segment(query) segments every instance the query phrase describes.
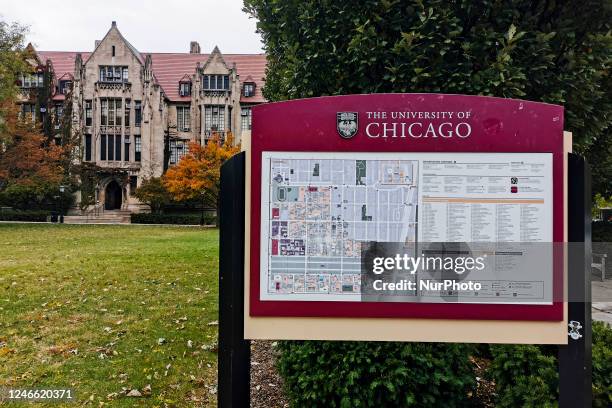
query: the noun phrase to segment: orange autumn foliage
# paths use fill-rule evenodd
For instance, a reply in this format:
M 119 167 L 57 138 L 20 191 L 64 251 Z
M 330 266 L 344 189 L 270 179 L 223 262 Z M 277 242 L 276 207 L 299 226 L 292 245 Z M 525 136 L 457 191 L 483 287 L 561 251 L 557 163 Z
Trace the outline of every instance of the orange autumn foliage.
M 219 192 L 221 165 L 228 159 L 240 151 L 240 147 L 233 144 L 233 136 L 230 131 L 224 141 L 216 134 L 204 147 L 198 143 L 190 143 L 188 153 L 180 160 L 178 164 L 170 168 L 163 177 L 164 185 L 175 200 L 182 201 L 195 199 L 200 200 L 206 205 L 216 208 Z
M 19 120 L 16 105 L 9 107 L 4 107 L 8 112 L 5 123 L 4 131 L 0 140 L 1 144 L 0 151 L 0 185 L 16 185 L 31 186 L 43 183 L 57 184 L 61 182 L 64 177 L 64 171 L 62 166 L 65 153 L 65 149 L 50 142 L 42 133 L 39 127 L 26 120 Z

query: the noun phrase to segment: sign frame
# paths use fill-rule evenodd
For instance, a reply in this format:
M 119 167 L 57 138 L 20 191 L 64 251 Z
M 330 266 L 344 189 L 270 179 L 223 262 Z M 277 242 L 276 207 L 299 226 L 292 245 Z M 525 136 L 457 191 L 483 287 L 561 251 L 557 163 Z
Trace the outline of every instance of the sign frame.
M 261 157 L 264 151 L 342 151 L 365 152 L 374 151 L 443 152 L 508 152 L 513 153 L 546 152 L 553 154 L 553 242 L 566 242 L 567 153 L 571 147 L 571 135 L 563 133 L 563 108 L 559 106 L 518 100 L 476 96 L 411 94 L 376 94 L 316 98 L 261 105 L 254 108 L 252 140 L 242 140 L 247 157 L 245 229 L 247 240 L 245 247 L 245 338 L 360 340 L 388 340 L 567 344 L 567 304 L 559 300 L 563 296 L 566 266 L 563 256 L 555 256 L 553 287 L 555 301 L 550 305 L 423 304 L 413 303 L 399 304 L 389 303 L 263 301 L 259 300 L 259 274 Z M 370 138 L 364 134 L 367 112 L 389 112 L 399 106 L 414 111 L 459 111 L 472 112 L 469 122 L 473 133 L 467 138 L 430 138 L 426 140 L 399 138 Z M 338 134 L 338 112 L 358 113 L 360 125 L 350 140 Z

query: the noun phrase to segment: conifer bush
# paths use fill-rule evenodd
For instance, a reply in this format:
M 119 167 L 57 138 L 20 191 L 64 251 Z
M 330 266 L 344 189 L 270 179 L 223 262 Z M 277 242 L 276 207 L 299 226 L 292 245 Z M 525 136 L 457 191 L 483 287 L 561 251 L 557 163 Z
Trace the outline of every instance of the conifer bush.
M 470 405 L 470 398 L 476 385 L 476 381 L 469 358 L 474 351 L 474 346 L 463 344 L 419 343 L 306 341 L 278 343 L 281 353 L 278 363 L 279 369 L 285 383 L 285 388 L 294 407 L 347 407 L 461 407 Z
M 556 407 L 559 394 L 558 385 L 558 371 L 557 348 L 552 346 L 518 345 L 490 345 L 491 364 L 489 371 L 489 378 L 495 382 L 497 396 L 496 401 L 496 407 Z M 612 406 L 612 328 L 605 323 L 596 321 L 592 325 L 592 369 L 593 407 L 601 408 Z

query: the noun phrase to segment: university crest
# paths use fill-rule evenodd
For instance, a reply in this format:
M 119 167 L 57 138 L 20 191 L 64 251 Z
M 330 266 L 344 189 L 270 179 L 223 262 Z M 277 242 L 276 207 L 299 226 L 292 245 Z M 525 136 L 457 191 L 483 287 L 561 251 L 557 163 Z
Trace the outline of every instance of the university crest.
M 337 130 L 339 134 L 342 138 L 349 139 L 353 137 L 357 133 L 358 127 L 358 112 L 337 112 Z

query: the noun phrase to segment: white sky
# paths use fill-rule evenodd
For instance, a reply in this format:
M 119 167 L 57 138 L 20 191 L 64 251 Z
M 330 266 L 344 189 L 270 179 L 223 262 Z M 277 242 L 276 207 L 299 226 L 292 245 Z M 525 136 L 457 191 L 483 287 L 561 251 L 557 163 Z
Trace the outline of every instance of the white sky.
M 218 45 L 222 53 L 262 53 L 262 46 L 259 35 L 255 33 L 255 21 L 242 11 L 242 0 L 105 0 L 101 1 L 73 0 L 50 1 L 46 0 L 0 0 L 0 18 L 10 22 L 14 21 L 30 26 L 30 32 L 25 43 L 32 42 L 37 49 L 52 51 L 93 51 L 94 41 L 103 37 L 110 27 L 112 20 L 116 21 L 119 29 L 126 39 L 141 52 L 189 52 L 189 41 L 199 41 L 203 53 L 211 52 L 214 46 Z

